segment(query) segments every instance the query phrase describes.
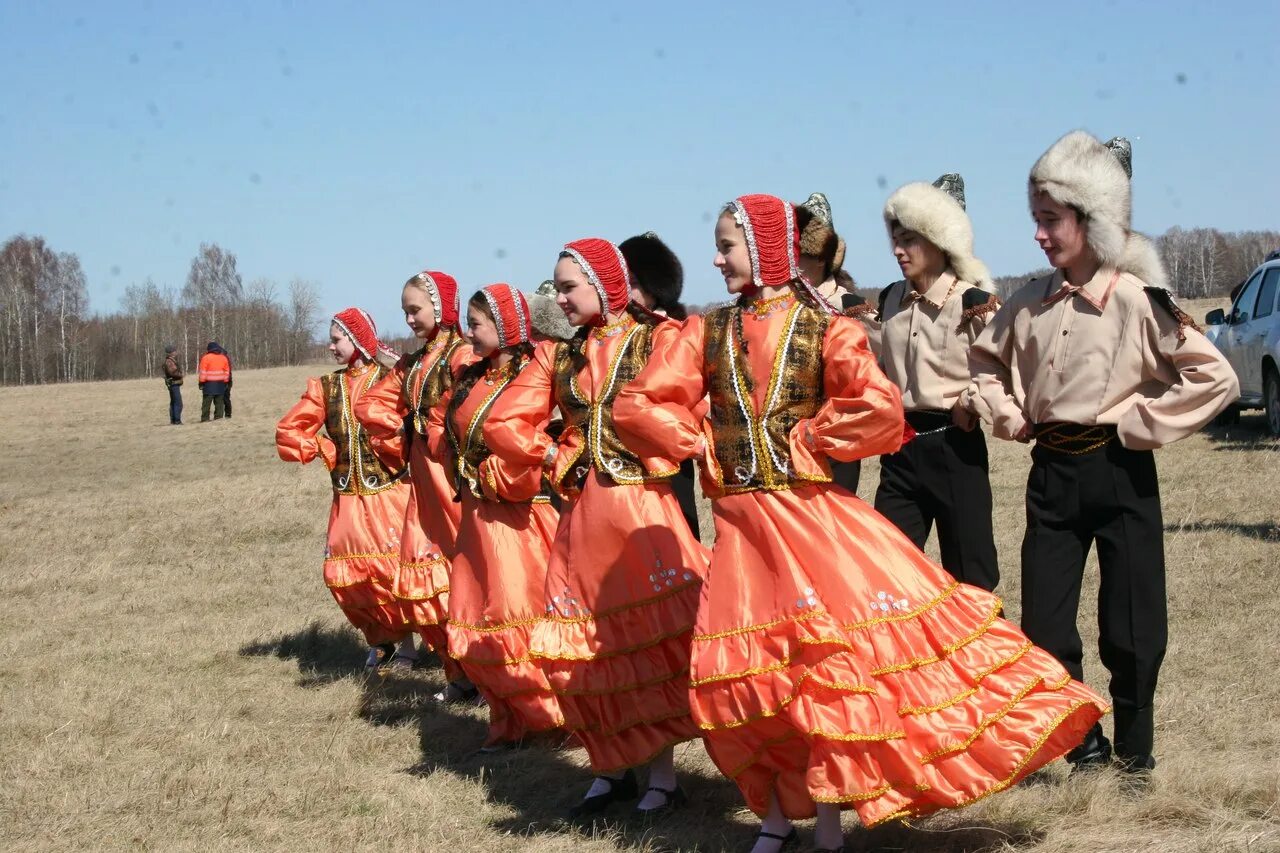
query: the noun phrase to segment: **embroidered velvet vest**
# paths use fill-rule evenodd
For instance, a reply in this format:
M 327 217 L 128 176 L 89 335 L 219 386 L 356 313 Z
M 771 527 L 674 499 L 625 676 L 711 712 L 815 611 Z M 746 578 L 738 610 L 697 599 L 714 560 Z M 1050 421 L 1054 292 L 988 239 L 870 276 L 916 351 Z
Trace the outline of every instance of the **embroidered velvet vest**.
M 742 309 L 735 305 L 722 306 L 709 312 L 705 317 L 704 361 L 710 400 L 709 416 L 713 430 L 714 454 L 721 470 L 717 479 L 725 495 L 763 489 L 771 490 L 786 489 L 809 482 L 830 482 L 831 478 L 797 474 L 791 459 L 789 433 L 801 419 L 812 417 L 821 406 L 823 390 L 822 343 L 831 317 L 798 301 L 788 311 L 769 377 L 753 377 L 743 350 L 736 313 Z M 757 413 L 752 393 L 756 382 L 768 379 L 764 410 Z
M 320 377 L 325 401 L 325 428 L 336 448 L 337 462 L 330 473 L 333 488 L 337 493 L 345 495 L 370 495 L 383 491 L 393 486 L 403 478 L 405 471 L 390 471 L 372 451 L 365 431 L 353 414 L 344 369 Z M 374 365 L 365 376 L 358 377 L 355 381 L 363 383 L 366 391 L 387 372 L 381 365 Z
M 451 329 L 446 332 L 444 343 L 439 350 L 433 350 L 431 343 L 425 346 L 412 356 L 413 362 L 407 373 L 403 388 L 404 402 L 410 414 L 414 430 L 421 435 L 425 435 L 430 409 L 435 406 L 452 383 L 451 361 L 458 348 L 465 344 L 465 340 L 455 331 Z M 423 363 L 433 358 L 428 365 Z
M 575 355 L 573 348 L 583 346 L 581 338 L 558 344 L 555 351 L 554 368 L 555 397 L 563 418 L 566 432 L 577 429 L 584 439 L 580 455 L 563 468 L 564 474 L 556 485 L 563 493 L 572 494 L 576 489 L 576 482 L 593 465 L 618 484 L 630 485 L 667 480 L 680 470 L 651 472 L 646 470 L 640 459 L 625 446 L 617 435 L 612 418 L 612 406 L 618 392 L 638 375 L 645 365 L 650 354 L 652 326 L 638 322 L 621 333 L 623 338 L 610 364 L 599 400 L 589 400 L 579 387 L 576 377 L 581 365 L 581 355 Z
M 451 412 L 446 414 L 446 434 L 454 457 L 454 490 L 459 493 L 466 487 L 476 499 L 489 500 L 481 488 L 479 467 L 492 453 L 483 438 L 483 423 L 501 394 L 519 374 L 519 369 L 502 374 L 491 387 L 482 379 L 471 386 L 468 394 L 484 394 L 484 398 L 471 417 L 464 433 L 460 435 Z M 549 494 L 540 494 L 531 499 L 534 503 L 549 502 Z M 545 478 L 542 485 L 545 491 Z

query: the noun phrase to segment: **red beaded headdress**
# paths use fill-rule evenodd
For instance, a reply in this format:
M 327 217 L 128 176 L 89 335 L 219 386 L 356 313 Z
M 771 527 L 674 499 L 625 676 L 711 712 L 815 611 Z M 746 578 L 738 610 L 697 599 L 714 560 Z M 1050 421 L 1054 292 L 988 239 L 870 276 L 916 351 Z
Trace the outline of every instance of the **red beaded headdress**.
M 566 244 L 563 251 L 580 265 L 601 300 L 602 309 L 617 314 L 625 310 L 630 300 L 630 278 L 625 258 L 617 246 L 606 240 L 598 238 L 584 238 Z
M 424 286 L 433 305 L 437 324 L 449 328 L 457 328 L 460 311 L 457 280 L 442 271 L 423 270 L 410 280 L 419 282 Z
M 497 283 L 484 287 L 481 291 L 491 311 L 502 347 L 507 347 L 530 342 L 529 307 L 524 295 L 507 283 Z
M 359 354 L 372 361 L 381 348 L 377 335 L 375 323 L 369 314 L 362 309 L 351 307 L 335 314 L 332 321 L 352 342 Z
M 763 194 L 740 196 L 727 206 L 726 210 L 743 229 L 751 260 L 753 281 L 756 287 L 781 286 L 795 283 L 804 290 L 819 308 L 834 313 L 838 313 L 801 274 L 799 264 L 801 235 L 794 205 L 779 198 Z

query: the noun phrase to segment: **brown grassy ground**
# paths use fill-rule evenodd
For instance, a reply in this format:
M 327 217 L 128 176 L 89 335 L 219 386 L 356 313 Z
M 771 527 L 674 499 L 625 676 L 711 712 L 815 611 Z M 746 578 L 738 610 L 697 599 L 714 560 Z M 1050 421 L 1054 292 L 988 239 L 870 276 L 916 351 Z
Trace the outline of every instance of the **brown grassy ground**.
M 581 753 L 541 747 L 480 758 L 484 712 L 437 709 L 427 698 L 440 685 L 439 669 L 425 668 L 406 677 L 366 680 L 356 672 L 364 651 L 323 588 L 319 566 L 329 494 L 324 472 L 276 462 L 271 429 L 317 367 L 239 373 L 234 421 L 168 428 L 164 390 L 156 380 L 0 390 L 0 526 L 0 848 L 11 850 L 109 849 L 342 851 L 351 850 L 742 850 L 750 844 L 752 819 L 695 743 L 677 756 L 695 805 L 653 828 L 624 820 L 593 835 L 557 824 L 589 779 Z M 1280 538 L 1275 491 L 1280 473 L 1280 444 L 1261 438 L 1260 418 L 1247 416 L 1241 426 L 1196 436 L 1158 454 L 1163 480 L 1173 627 L 1157 708 L 1160 765 L 1152 793 L 1126 796 L 1110 776 L 1066 784 L 1062 765 L 1050 769 L 1045 784 L 1019 788 L 963 811 L 869 833 L 848 826 L 851 850 L 1121 851 L 1280 850 L 1280 685 L 1274 628 L 1280 623 Z M 992 444 L 1003 592 L 1015 617 L 1022 488 L 1028 463 L 1025 447 Z M 862 494 L 869 499 L 878 475 L 874 461 L 864 471 Z M 196 389 L 187 387 L 187 420 L 198 418 Z M 1094 661 L 1089 679 L 1103 687 L 1103 673 Z

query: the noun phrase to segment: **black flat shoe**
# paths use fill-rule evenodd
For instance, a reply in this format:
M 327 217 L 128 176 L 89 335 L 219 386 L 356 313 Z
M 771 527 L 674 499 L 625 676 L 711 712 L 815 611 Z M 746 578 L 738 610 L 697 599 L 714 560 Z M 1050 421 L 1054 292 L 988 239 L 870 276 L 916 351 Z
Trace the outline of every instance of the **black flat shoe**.
M 596 815 L 603 811 L 614 802 L 635 799 L 640 793 L 635 771 L 628 769 L 622 778 L 596 777 L 609 783 L 610 787 L 607 792 L 587 797 L 569 811 L 569 818 L 574 819 Z
M 1083 742 L 1067 754 L 1066 759 L 1072 766 L 1071 776 L 1075 777 L 1093 772 L 1102 769 L 1111 765 L 1113 752 L 1111 743 L 1101 731 L 1101 727 L 1096 727 L 1088 733 Z
M 636 808 L 639 814 L 646 817 L 655 817 L 687 805 L 688 797 L 678 785 L 672 790 L 665 789 L 654 786 L 650 786 L 647 790 L 663 794 L 664 802 L 657 806 L 646 809 Z
M 757 833 L 757 840 L 764 838 L 777 840 L 781 842 L 779 849 L 780 851 L 796 844 L 798 840 L 798 830 L 793 826 L 785 836 L 772 833 L 762 830 Z
M 1153 772 L 1156 765 L 1154 757 L 1148 754 L 1139 756 L 1116 756 L 1115 761 L 1116 768 L 1121 771 L 1122 781 L 1122 787 L 1132 793 L 1144 793 L 1151 788 Z
M 455 682 L 451 682 L 446 685 L 445 689 L 434 695 L 434 699 L 442 704 L 449 704 L 479 701 L 479 691 L 474 685 L 467 687 Z

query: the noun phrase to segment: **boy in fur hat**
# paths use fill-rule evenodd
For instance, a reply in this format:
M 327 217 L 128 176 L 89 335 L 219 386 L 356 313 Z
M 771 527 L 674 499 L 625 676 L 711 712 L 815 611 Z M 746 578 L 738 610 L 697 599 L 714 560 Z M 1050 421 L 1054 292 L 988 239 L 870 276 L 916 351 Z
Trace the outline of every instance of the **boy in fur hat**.
M 1162 518 L 1153 450 L 1197 431 L 1238 396 L 1238 382 L 1229 364 L 1171 299 L 1159 257 L 1151 243 L 1131 230 L 1130 148 L 1125 139 L 1104 144 L 1081 130 L 1060 138 L 1035 164 L 1029 177 L 1029 201 L 1039 243 L 1056 272 L 1026 283 L 998 312 L 969 352 L 976 385 L 998 438 L 1035 442 L 1026 498 L 1027 527 L 1022 547 L 1022 614 L 1024 630 L 1034 643 L 1054 653 L 1075 678 L 1082 679 L 1082 644 L 1076 623 L 1087 550 L 1096 541 L 1101 579 L 1099 598 L 1100 658 L 1111 674 L 1116 762 L 1123 771 L 1144 775 L 1153 768 L 1153 699 L 1167 640 L 1167 623 Z M 1098 725 L 1068 758 L 1078 768 L 1110 764 L 1113 748 Z
M 992 527 L 992 503 L 985 438 L 979 426 L 978 399 L 969 374 L 968 349 L 998 306 L 987 269 L 974 255 L 972 226 L 965 210 L 963 181 L 958 174 L 947 174 L 933 184 L 918 182 L 903 186 L 888 198 L 883 214 L 895 256 L 905 278 L 886 287 L 878 298 L 881 331 L 880 366 L 901 390 L 906 419 L 918 435 L 898 452 L 881 457 L 881 478 L 874 507 L 922 549 L 936 521 L 942 566 L 958 580 L 992 591 L 1000 578 Z

